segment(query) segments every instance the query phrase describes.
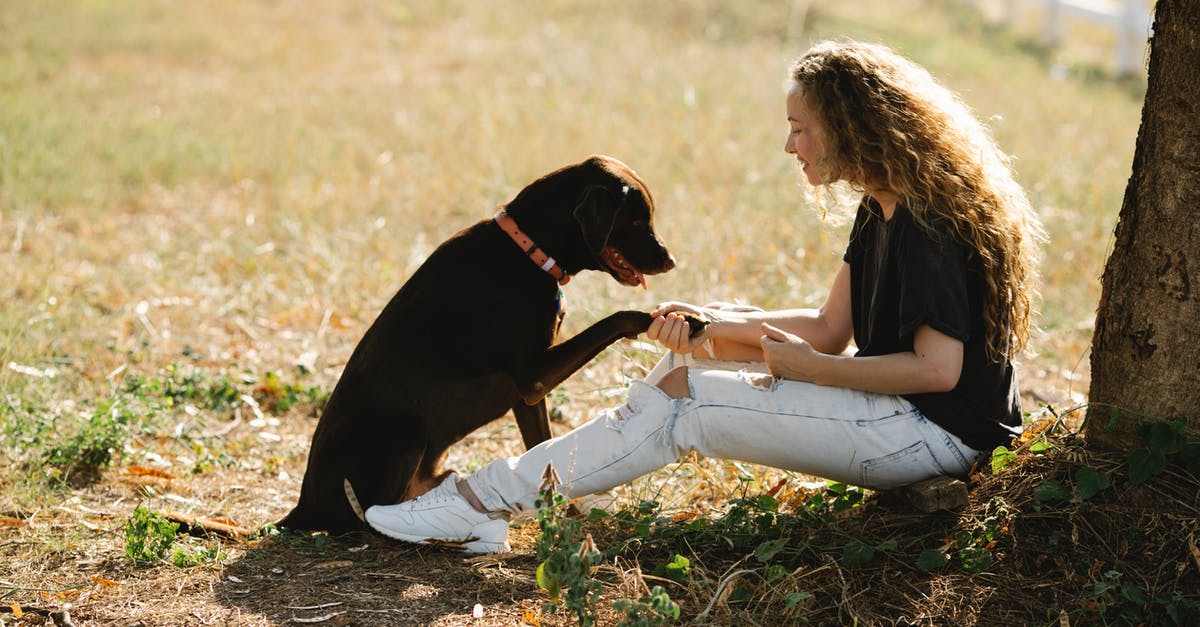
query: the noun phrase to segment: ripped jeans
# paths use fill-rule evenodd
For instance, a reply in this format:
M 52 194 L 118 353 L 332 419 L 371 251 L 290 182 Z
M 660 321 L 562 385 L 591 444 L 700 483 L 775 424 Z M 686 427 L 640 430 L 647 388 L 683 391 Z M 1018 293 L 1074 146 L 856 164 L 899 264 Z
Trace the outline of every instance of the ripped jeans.
M 803 473 L 874 489 L 890 489 L 941 475 L 964 476 L 982 454 L 928 420 L 904 398 L 773 378 L 758 364 L 703 361 L 669 352 L 643 381 L 632 381 L 625 404 L 605 411 L 591 421 L 513 457 L 492 462 L 465 480 L 485 507 L 492 511 L 517 511 L 533 509 L 547 464 L 552 465 L 561 483 L 560 489 L 568 498 L 606 491 L 674 462 L 691 450 L 708 457 L 734 459 Z M 673 399 L 653 384 L 680 365 L 688 367 L 689 398 Z

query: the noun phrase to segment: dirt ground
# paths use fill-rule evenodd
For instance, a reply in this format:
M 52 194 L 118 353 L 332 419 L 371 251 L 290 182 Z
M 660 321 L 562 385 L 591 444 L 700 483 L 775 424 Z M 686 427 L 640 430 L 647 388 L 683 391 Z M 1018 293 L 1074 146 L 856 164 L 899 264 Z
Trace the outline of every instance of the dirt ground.
M 721 581 L 732 582 L 751 556 L 709 547 L 692 554 L 693 573 L 687 587 L 647 576 L 651 565 L 664 558 L 653 550 L 625 552 L 612 558 L 596 575 L 605 585 L 597 615 L 603 625 L 617 621 L 610 602 L 636 593 L 639 585 L 667 583 L 686 624 L 779 624 L 806 621 L 824 624 L 1119 624 L 1123 616 L 1170 618 L 1196 616 L 1195 590 L 1200 589 L 1200 554 L 1196 547 L 1200 485 L 1192 476 L 1172 468 L 1137 487 L 1125 479 L 1122 455 L 1091 452 L 1065 432 L 1046 436 L 1052 446 L 1040 455 L 1021 451 L 1014 466 L 995 474 L 985 469 L 973 476 L 966 507 L 924 515 L 893 495 L 869 494 L 860 506 L 841 512 L 832 523 L 805 528 L 806 540 L 818 549 L 788 576 L 810 596 L 799 609 L 778 602 L 770 585 L 748 585 L 760 595 L 739 601 L 721 593 Z M 409 545 L 366 533 L 334 537 L 286 532 L 248 537 L 179 535 L 179 542 L 218 548 L 226 557 L 184 569 L 171 564 L 137 565 L 124 556 L 124 526 L 133 503 L 179 504 L 221 503 L 206 515 L 251 528 L 285 511 L 291 497 L 257 469 L 235 468 L 198 476 L 151 473 L 133 464 L 84 479 L 64 504 L 29 512 L 4 512 L 0 522 L 0 620 L 6 625 L 540 625 L 575 624 L 572 616 L 542 612 L 547 596 L 535 583 L 537 523 L 529 519 L 513 523 L 511 554 L 470 557 L 439 548 Z M 927 574 L 914 567 L 911 546 L 942 538 L 961 547 L 963 529 L 979 528 L 981 521 L 992 521 L 995 537 L 983 548 L 994 560 L 976 573 L 954 566 Z M 1085 465 L 1111 475 L 1113 484 L 1085 502 L 1049 503 L 1038 496 L 1038 488 L 1051 479 L 1069 484 Z M 834 550 L 855 537 L 886 549 L 870 563 L 848 567 Z M 692 494 L 694 511 L 716 517 L 722 507 L 711 480 Z M 630 534 L 610 524 L 588 524 L 601 548 L 617 546 Z M 1140 588 L 1146 600 L 1135 608 L 1121 595 L 1121 585 Z M 499 425 L 491 435 L 500 440 L 512 435 Z M 801 478 L 782 475 L 779 484 L 800 482 Z

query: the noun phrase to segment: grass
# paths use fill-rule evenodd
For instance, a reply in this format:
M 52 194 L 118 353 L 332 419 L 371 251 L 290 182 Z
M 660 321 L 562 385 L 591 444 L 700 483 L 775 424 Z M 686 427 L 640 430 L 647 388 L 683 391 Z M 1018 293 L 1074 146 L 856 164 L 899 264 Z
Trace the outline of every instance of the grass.
M 988 119 L 1048 227 L 1041 333 L 1021 365 L 1028 412 L 1080 403 L 1087 388 L 1087 349 L 1104 260 L 1129 171 L 1141 102 L 1140 83 L 1108 79 L 1094 37 L 1057 51 L 1038 50 L 1021 31 L 1000 31 L 948 1 L 601 3 L 555 1 L 508 5 L 461 2 L 110 2 L 52 0 L 0 6 L 0 264 L 6 269 L 0 299 L 0 482 L 0 598 L 44 618 L 70 600 L 77 619 L 175 624 L 192 620 L 266 624 L 345 611 L 338 620 L 458 623 L 478 601 L 492 622 L 506 625 L 540 609 L 529 524 L 514 529 L 516 558 L 476 561 L 369 540 L 276 536 L 193 549 L 228 556 L 189 567 L 131 565 L 124 558 L 124 527 L 136 511 L 182 510 L 258 528 L 280 517 L 295 499 L 316 411 L 359 337 L 387 299 L 438 242 L 493 210 L 538 175 L 596 152 L 614 155 L 635 167 L 656 195 L 660 231 L 681 264 L 645 291 L 623 289 L 599 275 L 579 276 L 569 287 L 568 334 L 618 308 L 649 308 L 661 300 L 738 300 L 768 307 L 818 305 L 841 255 L 845 226 L 822 224 L 783 148 L 783 81 L 788 62 L 816 38 L 847 36 L 887 43 L 924 64 Z M 731 500 L 807 479 L 739 464 L 694 461 L 655 475 L 619 494 L 619 503 L 653 502 L 660 511 L 721 520 Z M 585 420 L 655 360 L 655 348 L 628 342 L 614 346 L 552 397 L 567 425 Z M 785 617 L 844 622 L 853 580 L 838 594 L 792 588 L 748 602 Z M 465 470 L 521 449 L 514 426 L 504 420 L 453 449 L 449 465 Z M 673 560 L 670 554 L 616 553 L 604 594 L 642 600 L 637 577 Z M 714 597 L 715 587 L 661 583 L 691 621 Z M 723 556 L 691 555 L 692 582 L 722 582 Z M 887 543 L 849 525 L 822 546 L 850 547 L 849 538 Z M 351 596 L 343 609 L 294 610 L 325 604 L 331 586 Z M 1133 573 L 1119 568 L 1103 592 L 1114 603 Z M 942 584 L 986 587 L 959 572 Z M 606 538 L 602 551 L 623 545 L 619 534 Z M 821 569 L 824 552 L 803 554 Z

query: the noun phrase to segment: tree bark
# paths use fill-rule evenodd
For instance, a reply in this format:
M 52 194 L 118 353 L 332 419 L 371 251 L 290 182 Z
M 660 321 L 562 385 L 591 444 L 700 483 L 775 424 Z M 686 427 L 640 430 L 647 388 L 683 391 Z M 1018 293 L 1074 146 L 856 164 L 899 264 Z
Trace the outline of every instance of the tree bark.
M 1089 443 L 1108 448 L 1128 448 L 1142 445 L 1135 431 L 1143 422 L 1184 419 L 1193 434 L 1200 424 L 1200 154 L 1200 3 L 1193 0 L 1159 0 L 1156 6 L 1146 94 L 1132 168 L 1115 232 L 1113 251 L 1106 264 L 1092 345 L 1090 403 L 1087 436 Z

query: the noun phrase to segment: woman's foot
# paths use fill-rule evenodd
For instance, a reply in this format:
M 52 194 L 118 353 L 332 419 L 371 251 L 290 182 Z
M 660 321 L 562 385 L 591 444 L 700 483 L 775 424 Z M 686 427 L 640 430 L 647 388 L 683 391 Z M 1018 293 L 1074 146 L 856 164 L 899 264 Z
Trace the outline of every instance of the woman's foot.
M 486 553 L 505 552 L 511 550 L 507 541 L 508 523 L 505 515 L 480 512 L 473 507 L 457 488 L 457 474 L 451 473 L 442 483 L 420 497 L 394 505 L 378 505 L 368 508 L 365 513 L 368 524 L 377 531 L 387 536 L 409 542 L 457 547 L 469 553 Z

